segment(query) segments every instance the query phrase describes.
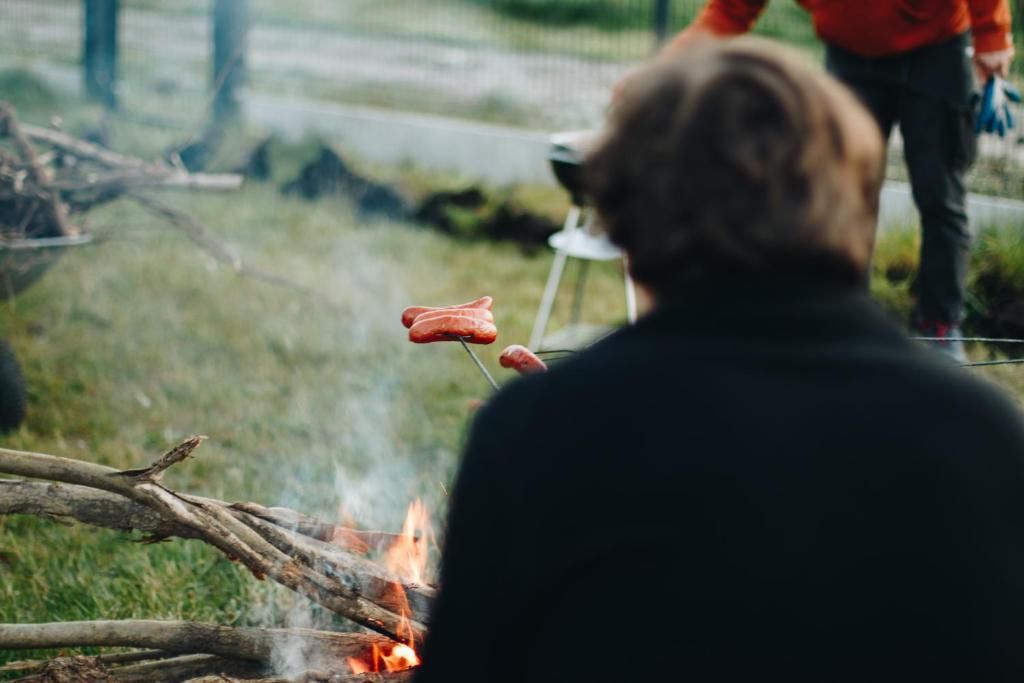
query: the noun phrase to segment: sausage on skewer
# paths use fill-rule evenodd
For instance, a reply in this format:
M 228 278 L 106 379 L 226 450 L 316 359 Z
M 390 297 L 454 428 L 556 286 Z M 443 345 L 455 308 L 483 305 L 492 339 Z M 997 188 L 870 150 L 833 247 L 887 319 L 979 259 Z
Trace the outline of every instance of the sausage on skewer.
M 402 314 L 402 324 L 407 328 L 411 328 L 418 316 L 430 312 L 461 309 L 474 309 L 491 310 L 493 303 L 493 298 L 489 296 L 485 296 L 467 303 L 444 307 L 411 306 L 405 309 Z
M 497 339 L 497 329 L 494 324 L 476 317 L 461 315 L 459 311 L 453 311 L 449 314 L 421 321 L 417 320 L 409 330 L 409 341 L 420 344 L 447 341 L 461 341 L 474 344 L 491 344 Z
M 516 370 L 520 374 L 525 375 L 546 372 L 548 368 L 546 364 L 527 347 L 520 345 L 511 345 L 502 351 L 499 357 L 499 362 L 502 367 Z
M 455 309 L 443 309 L 425 312 L 419 315 L 415 318 L 414 325 L 429 320 L 447 317 L 454 315 L 476 318 L 485 322 L 494 323 L 494 316 L 492 312 L 486 309 L 461 308 Z

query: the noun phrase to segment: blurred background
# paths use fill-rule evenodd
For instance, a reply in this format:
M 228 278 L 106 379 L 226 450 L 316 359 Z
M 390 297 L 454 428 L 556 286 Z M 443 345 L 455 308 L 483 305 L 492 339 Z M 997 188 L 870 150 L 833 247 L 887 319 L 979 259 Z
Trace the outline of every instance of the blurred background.
M 145 465 L 192 432 L 210 436 L 195 458 L 169 472 L 170 485 L 193 493 L 286 506 L 366 528 L 398 529 L 411 499 L 425 499 L 439 528 L 474 399 L 486 399 L 491 389 L 458 347 L 412 347 L 398 317 L 408 304 L 448 305 L 492 294 L 501 336 L 480 355 L 502 383 L 515 378 L 497 367 L 497 353 L 505 344 L 527 343 L 552 262 L 546 238 L 560 228 L 570 204 L 547 167 L 551 133 L 600 126 L 615 82 L 690 21 L 703 3 L 686 0 L 0 0 L 0 99 L 13 105 L 20 121 L 178 172 L 244 175 L 242 188 L 213 191 L 130 186 L 72 211 L 71 219 L 89 243 L 59 253 L 44 277 L 22 291 L 0 286 L 0 331 L 24 380 L 23 420 L 1 438 L 3 445 L 133 468 Z M 114 532 L 69 528 L 28 517 L 0 517 L 0 622 L 137 617 L 186 618 L 232 624 L 344 625 L 288 592 L 253 581 L 241 568 L 194 541 L 141 548 Z M 971 214 L 978 234 L 972 259 L 967 332 L 1024 338 L 1024 170 L 1018 128 L 1004 138 L 987 136 L 971 178 Z M 895 139 L 871 288 L 894 318 L 904 320 L 911 304 L 920 236 Z M 580 320 L 610 326 L 625 320 L 622 269 L 615 261 L 569 269 L 551 319 L 554 330 Z M 781 40 L 820 62 L 821 51 L 804 11 L 793 0 L 772 0 L 756 32 Z M 30 223 L 0 210 L 0 271 L 26 257 L 8 244 Z M 1022 366 L 995 366 L 975 371 L 1024 398 Z M 974 344 L 974 360 L 1003 359 L 1013 348 Z M 37 149 L 57 175 L 71 173 L 47 143 Z M 2 662 L 45 653 L 0 653 Z M 0 166 L 0 184 L 21 182 Z M 1024 57 L 1018 57 L 1013 79 L 1024 73 Z M 0 140 L 0 152 L 13 154 L 9 140 Z M 573 287 L 587 296 L 574 304 Z M 0 372 L 12 361 L 0 353 Z

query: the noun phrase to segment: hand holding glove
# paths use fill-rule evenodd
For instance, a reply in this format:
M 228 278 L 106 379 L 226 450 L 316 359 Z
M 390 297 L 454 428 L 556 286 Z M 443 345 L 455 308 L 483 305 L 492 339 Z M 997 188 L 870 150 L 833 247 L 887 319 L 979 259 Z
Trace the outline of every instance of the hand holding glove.
M 975 128 L 976 134 L 987 133 L 1004 137 L 1007 131 L 1015 127 L 1015 120 L 1012 110 L 1012 103 L 1020 103 L 1022 99 L 1019 91 L 1001 77 L 993 75 L 988 79 L 981 97 Z

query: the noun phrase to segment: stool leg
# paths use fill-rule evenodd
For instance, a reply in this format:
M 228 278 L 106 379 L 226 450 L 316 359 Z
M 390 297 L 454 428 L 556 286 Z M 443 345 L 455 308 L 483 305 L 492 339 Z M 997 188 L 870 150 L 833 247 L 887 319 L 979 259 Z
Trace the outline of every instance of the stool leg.
M 637 302 L 634 282 L 631 277 L 628 270 L 628 265 L 624 260 L 623 264 L 624 270 L 624 276 L 627 318 L 628 322 L 632 324 L 636 322 L 638 314 L 637 309 Z
M 568 257 L 566 253 L 556 250 L 556 252 L 535 321 L 530 339 L 529 348 L 534 351 L 539 350 L 550 316 Z M 578 229 L 581 213 L 580 206 L 572 205 L 566 218 L 563 228 L 564 233 Z
M 549 275 L 530 339 L 530 349 L 535 351 L 539 349 L 543 339 L 561 279 L 568 257 L 565 252 L 557 251 Z
M 586 282 L 590 261 L 583 259 L 579 261 L 579 270 L 575 287 L 571 311 L 570 325 L 575 326 L 579 324 L 582 316 L 582 309 Z

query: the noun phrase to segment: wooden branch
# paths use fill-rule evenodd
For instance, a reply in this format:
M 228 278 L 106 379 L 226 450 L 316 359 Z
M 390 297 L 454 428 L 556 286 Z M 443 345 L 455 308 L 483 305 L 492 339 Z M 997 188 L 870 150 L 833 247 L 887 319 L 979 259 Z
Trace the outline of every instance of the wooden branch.
M 94 526 L 126 532 L 137 530 L 147 535 L 147 543 L 172 538 L 203 539 L 189 526 L 171 523 L 149 508 L 118 495 L 78 485 L 0 479 L 0 514 L 24 514 L 64 521 L 76 521 Z M 403 609 L 414 622 L 426 622 L 436 593 L 431 587 L 403 583 L 401 579 L 374 563 L 354 555 L 341 548 L 302 535 L 215 500 L 184 497 L 209 504 L 226 506 L 241 521 L 250 526 L 277 548 L 316 572 L 334 578 L 379 606 L 401 615 Z
M 155 215 L 165 220 L 171 225 L 182 232 L 199 247 L 218 261 L 231 267 L 236 274 L 294 291 L 319 304 L 338 311 L 343 309 L 317 292 L 289 278 L 246 265 L 239 254 L 226 243 L 218 238 L 194 217 L 167 204 L 149 195 L 132 192 L 128 196 Z
M 159 481 L 165 471 L 176 464 L 191 456 L 192 452 L 208 437 L 200 435 L 192 435 L 163 455 L 155 462 L 147 468 L 122 471 L 121 475 L 134 477 L 140 480 Z
M 397 576 L 374 563 L 346 552 L 340 548 L 309 537 L 293 533 L 257 517 L 246 515 L 239 519 L 250 526 L 284 553 L 301 561 L 306 565 L 324 575 L 336 578 L 348 586 L 358 586 L 359 593 L 374 603 L 394 613 L 406 613 L 414 623 L 426 623 L 436 594 L 435 589 L 424 585 L 405 583 Z
M 28 176 L 46 197 L 46 208 L 60 235 L 67 236 L 79 234 L 80 230 L 69 221 L 67 211 L 57 192 L 50 187 L 50 181 L 44 169 L 37 159 L 34 148 L 24 135 L 16 118 L 13 107 L 5 103 L 0 103 L 0 133 L 5 133 L 12 138 L 20 156 L 27 167 Z
M 250 681 L 271 674 L 269 665 L 261 663 L 231 659 L 209 655 L 186 655 L 184 656 L 109 669 L 110 681 L 118 683 L 153 683 L 159 681 L 181 681 L 210 676 L 223 681 L 226 677 L 237 677 L 241 680 Z
M 158 650 L 147 650 L 143 651 L 102 655 L 90 657 L 98 664 L 103 666 L 129 664 L 146 661 L 166 659 L 174 655 Z M 49 663 L 55 660 L 23 660 L 13 662 L 0 666 L 0 673 L 34 673 L 44 670 Z
M 173 537 L 188 539 L 200 538 L 191 528 L 169 522 L 151 509 L 118 495 L 75 484 L 0 479 L 0 515 L 23 514 L 62 521 L 73 521 L 123 532 L 140 531 L 157 540 Z
M 183 525 L 169 523 L 149 508 L 114 494 L 76 485 L 0 479 L 0 514 L 25 514 L 59 520 L 72 520 L 104 528 L 127 532 L 135 530 L 148 534 L 147 543 L 174 537 L 189 539 L 201 538 L 192 528 Z M 414 622 L 426 622 L 436 592 L 430 587 L 405 583 L 378 565 L 348 553 L 342 549 L 301 535 L 236 510 L 236 517 L 251 526 L 276 547 L 316 572 L 339 581 L 375 604 L 397 614 L 405 611 Z
M 271 664 L 275 656 L 286 650 L 314 668 L 344 668 L 346 657 L 369 657 L 373 647 L 388 647 L 394 642 L 380 635 L 360 633 L 340 633 L 303 629 L 237 628 L 183 621 L 123 620 L 25 624 L 0 624 L 0 650 L 41 649 L 72 647 L 132 647 L 154 649 L 181 654 L 208 654 Z
M 245 514 L 229 508 L 219 501 L 178 495 L 149 480 L 127 477 L 113 468 L 49 455 L 0 449 L 0 473 L 86 486 L 122 496 L 155 512 L 166 523 L 188 529 L 188 537 L 198 538 L 217 548 L 230 558 L 240 560 L 258 577 L 267 576 L 329 609 L 371 629 L 398 640 L 410 637 L 421 643 L 425 635 L 425 626 L 418 617 L 426 613 L 414 593 L 409 606 L 414 615 L 410 621 L 387 607 L 396 607 L 394 599 L 385 599 L 386 595 L 363 594 L 363 584 L 395 587 L 395 582 L 380 567 L 371 572 L 363 565 L 360 572 L 350 569 L 359 565 L 356 557 L 347 558 L 348 566 L 326 561 L 317 566 L 292 557 L 278 547 L 287 543 L 295 547 L 303 545 L 295 539 L 276 535 L 277 546 L 236 515 Z
M 415 679 L 416 669 L 411 669 L 399 672 L 351 674 L 324 671 L 308 671 L 297 678 L 272 677 L 255 679 L 239 679 L 216 676 L 206 676 L 189 680 L 185 683 L 410 683 Z
M 237 273 L 241 273 L 245 266 L 240 255 L 233 249 L 215 236 L 192 216 L 148 195 L 131 193 L 130 198 L 147 210 L 165 220 L 188 237 L 195 244 L 218 261 L 227 265 Z
M 270 665 L 258 662 L 231 659 L 210 655 L 193 655 L 177 656 L 162 651 L 91 656 L 63 656 L 44 661 L 30 662 L 31 668 L 0 668 L 0 672 L 6 670 L 32 674 L 14 680 L 9 683 L 42 683 L 100 681 L 111 683 L 139 683 L 176 682 L 213 675 L 214 680 L 240 680 L 251 681 L 271 674 Z
M 36 142 L 43 142 L 81 159 L 86 159 L 107 167 L 115 169 L 148 169 L 158 172 L 169 169 L 166 165 L 147 162 L 141 159 L 116 153 L 98 145 L 79 139 L 59 131 L 27 124 L 21 124 L 21 130 L 27 138 Z
M 388 547 L 400 537 L 399 533 L 370 530 L 363 530 L 332 524 L 297 512 L 287 508 L 275 507 L 267 507 L 251 502 L 233 503 L 231 507 L 280 526 L 297 532 L 304 536 L 327 542 L 359 554 L 364 554 L 371 549 L 382 550 Z
M 123 193 L 128 191 L 149 188 L 196 190 L 205 191 L 231 191 L 239 189 L 244 184 L 244 176 L 235 174 L 190 173 L 167 167 L 158 172 L 148 171 L 116 172 L 99 175 L 91 174 L 82 179 L 72 178 L 52 181 L 51 188 L 63 192 L 102 192 L 115 191 Z

